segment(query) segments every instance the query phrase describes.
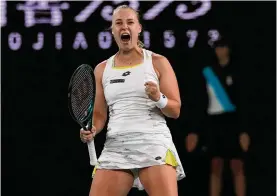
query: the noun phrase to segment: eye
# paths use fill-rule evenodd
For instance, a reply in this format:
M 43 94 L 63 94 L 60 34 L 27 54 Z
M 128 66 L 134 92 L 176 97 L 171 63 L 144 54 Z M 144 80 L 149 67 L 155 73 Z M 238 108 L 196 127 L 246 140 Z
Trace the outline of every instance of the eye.
M 132 21 L 128 22 L 128 24 L 135 24 L 133 23 L 135 22 Z

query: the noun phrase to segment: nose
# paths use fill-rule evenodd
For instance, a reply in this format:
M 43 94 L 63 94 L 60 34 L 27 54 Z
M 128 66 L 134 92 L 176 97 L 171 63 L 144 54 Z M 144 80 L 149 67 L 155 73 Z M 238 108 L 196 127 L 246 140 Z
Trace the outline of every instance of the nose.
M 123 29 L 127 29 L 128 27 L 127 23 L 123 23 L 122 27 Z

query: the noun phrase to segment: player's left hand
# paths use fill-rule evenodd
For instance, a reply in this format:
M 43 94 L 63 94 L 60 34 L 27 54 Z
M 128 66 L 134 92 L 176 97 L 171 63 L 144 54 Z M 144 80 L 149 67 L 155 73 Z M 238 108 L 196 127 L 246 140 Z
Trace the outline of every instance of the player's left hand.
M 246 152 L 248 151 L 250 143 L 250 138 L 248 134 L 244 132 L 245 133 L 240 134 L 239 141 L 240 141 L 240 145 L 243 151 Z
M 160 93 L 159 86 L 155 83 L 151 81 L 147 81 L 149 82 L 145 82 L 145 91 L 149 98 L 154 101 L 157 102 L 160 98 Z

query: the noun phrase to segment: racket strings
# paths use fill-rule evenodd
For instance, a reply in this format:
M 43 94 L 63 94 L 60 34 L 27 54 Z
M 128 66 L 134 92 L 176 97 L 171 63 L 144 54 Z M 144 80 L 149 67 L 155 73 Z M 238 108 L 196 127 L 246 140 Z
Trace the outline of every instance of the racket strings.
M 75 75 L 74 80 L 72 87 L 72 94 L 71 98 L 72 110 L 74 115 L 76 119 L 81 120 L 81 121 L 86 120 L 92 108 L 90 108 L 91 103 L 94 96 L 95 91 L 93 83 L 93 78 L 91 74 L 93 74 L 91 70 L 92 69 L 88 69 L 84 68 L 84 69 L 79 70 L 79 72 Z

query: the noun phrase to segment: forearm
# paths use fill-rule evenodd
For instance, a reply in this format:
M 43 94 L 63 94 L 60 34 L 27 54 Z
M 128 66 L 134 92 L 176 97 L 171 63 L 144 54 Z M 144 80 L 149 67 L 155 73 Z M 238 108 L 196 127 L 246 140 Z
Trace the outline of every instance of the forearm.
M 181 103 L 177 102 L 179 101 L 168 99 L 167 105 L 163 108 L 161 108 L 162 113 L 166 116 L 170 118 L 178 119 L 177 118 L 179 117 L 180 113 Z
M 106 123 L 107 117 L 107 115 L 103 114 L 102 114 L 95 112 L 93 116 L 93 125 L 96 129 L 96 134 L 100 133 L 103 129 Z

